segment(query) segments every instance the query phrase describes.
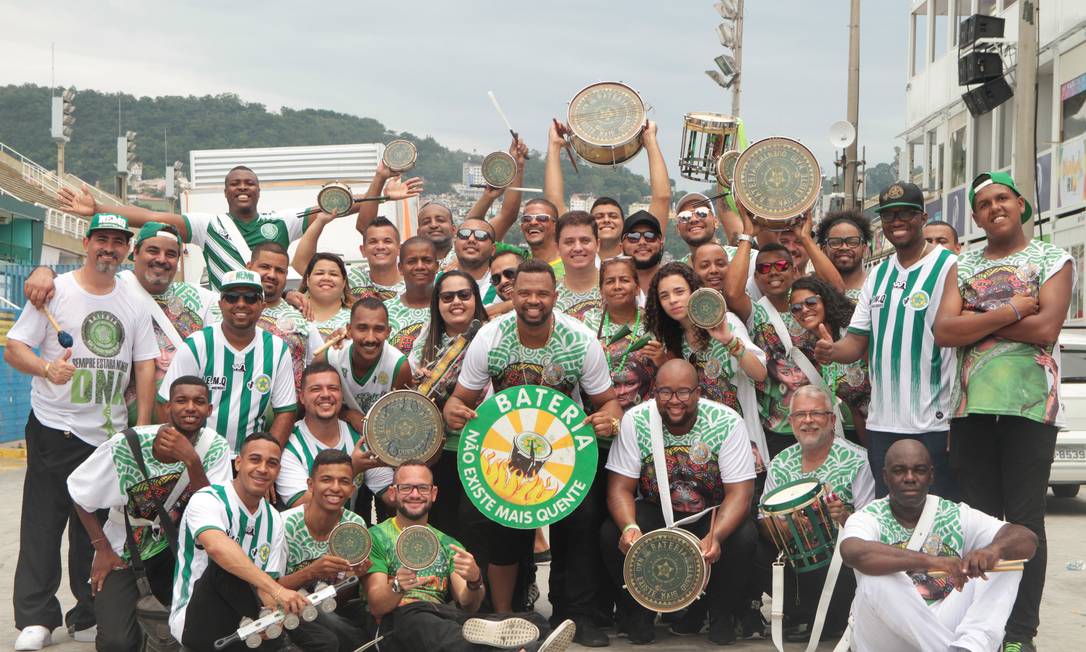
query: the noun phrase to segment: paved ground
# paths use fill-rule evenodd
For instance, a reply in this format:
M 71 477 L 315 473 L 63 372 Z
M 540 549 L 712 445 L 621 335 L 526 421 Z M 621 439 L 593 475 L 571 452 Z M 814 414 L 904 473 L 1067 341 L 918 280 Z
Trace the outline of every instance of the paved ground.
M 1042 630 L 1037 642 L 1041 649 L 1051 651 L 1080 650 L 1086 635 L 1086 571 L 1070 571 L 1065 568 L 1069 561 L 1086 559 L 1086 498 L 1063 500 L 1050 497 L 1048 506 L 1049 570 L 1044 602 L 1042 606 Z M 18 550 L 19 497 L 22 491 L 23 467 L 21 460 L 0 457 L 0 495 L 15 498 L 0 504 L 0 522 L 9 524 L 0 533 L 0 620 L 0 650 L 11 650 L 17 632 L 14 628 L 11 601 L 14 571 Z M 702 637 L 678 639 L 662 628 L 658 631 L 657 644 L 650 649 L 682 651 L 716 649 Z M 93 651 L 93 644 L 72 642 L 62 630 L 57 630 L 55 637 L 56 643 L 51 649 L 60 652 Z M 768 641 L 752 641 L 730 646 L 730 650 L 773 650 Z M 611 650 L 649 649 L 628 644 L 625 639 L 613 638 Z M 60 598 L 65 610 L 73 603 L 64 580 Z M 804 646 L 793 644 L 785 647 L 788 652 L 799 652 Z M 819 649 L 827 652 L 833 647 L 824 643 Z M 540 579 L 546 581 L 545 567 Z

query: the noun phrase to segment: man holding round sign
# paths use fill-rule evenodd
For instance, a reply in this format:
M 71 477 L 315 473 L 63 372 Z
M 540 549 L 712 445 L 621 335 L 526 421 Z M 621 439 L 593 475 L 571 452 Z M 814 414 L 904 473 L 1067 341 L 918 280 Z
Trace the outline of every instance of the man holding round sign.
M 479 331 L 468 348 L 456 388 L 443 409 L 447 427 L 462 430 L 458 463 L 465 491 L 474 507 L 489 519 L 472 528 L 490 547 L 488 574 L 494 606 L 499 612 L 511 604 L 518 563 L 532 547 L 534 528 L 550 524 L 553 554 L 550 599 L 558 618 L 572 618 L 577 624 L 577 643 L 604 647 L 609 638 L 591 622 L 599 580 L 600 559 L 595 535 L 601 518 L 591 491 L 597 463 L 596 438 L 617 435 L 621 409 L 614 393 L 604 351 L 592 332 L 570 316 L 555 312 L 556 282 L 552 268 L 542 261 L 530 260 L 517 267 L 512 298 L 514 313 L 492 320 Z M 587 396 L 595 410 L 586 418 L 579 405 L 581 393 Z M 479 407 L 485 388 L 492 383 L 496 396 Z

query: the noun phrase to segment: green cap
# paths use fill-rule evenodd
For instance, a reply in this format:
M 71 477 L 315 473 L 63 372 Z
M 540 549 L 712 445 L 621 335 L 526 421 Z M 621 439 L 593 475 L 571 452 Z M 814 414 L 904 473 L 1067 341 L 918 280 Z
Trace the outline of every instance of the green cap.
M 254 288 L 263 292 L 263 288 L 259 275 L 249 270 L 231 270 L 224 275 L 219 291 L 224 292 L 231 288 L 242 287 Z
M 87 229 L 86 236 L 89 237 L 94 231 L 101 230 L 108 230 L 123 231 L 128 237 L 132 237 L 132 232 L 128 228 L 128 224 L 126 218 L 116 214 L 106 213 L 98 213 L 93 216 Z
M 167 237 L 176 240 L 179 247 L 182 246 L 181 240 L 173 227 L 164 223 L 151 221 L 142 226 L 136 235 L 135 244 L 137 246 L 142 242 L 150 238 L 157 237 L 163 229 L 174 229 L 174 232 L 167 231 L 161 234 L 163 237 Z
M 970 185 L 968 193 L 968 200 L 972 209 L 974 205 L 975 194 L 982 189 L 990 185 L 995 184 L 1006 186 L 1018 197 L 1022 197 L 1021 193 L 1017 190 L 1014 180 L 1008 173 L 1000 171 L 992 171 L 979 174 Z M 1024 198 L 1024 210 L 1021 215 L 1021 222 L 1024 223 L 1032 216 L 1032 207 L 1028 199 Z

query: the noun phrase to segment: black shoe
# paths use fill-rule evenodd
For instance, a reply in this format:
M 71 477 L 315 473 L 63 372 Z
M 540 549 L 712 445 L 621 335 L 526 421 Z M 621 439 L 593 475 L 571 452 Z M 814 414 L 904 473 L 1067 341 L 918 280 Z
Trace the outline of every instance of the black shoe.
M 705 614 L 700 610 L 690 609 L 685 612 L 682 617 L 671 624 L 668 630 L 672 635 L 682 637 L 695 635 L 701 632 L 705 623 Z
M 609 636 L 593 623 L 590 618 L 583 618 L 576 621 L 576 633 L 573 640 L 578 644 L 587 647 L 608 647 L 610 643 Z
M 715 619 L 711 617 L 710 621 L 708 638 L 710 642 L 721 646 L 734 644 L 737 638 L 734 621 L 731 615 L 728 615 Z
M 811 637 L 813 628 L 807 623 L 801 623 L 784 634 L 784 641 L 792 643 L 807 643 Z M 833 631 L 823 628 L 820 638 L 820 642 L 826 642 L 838 640 L 843 634 L 843 629 Z
M 655 641 L 655 619 L 654 615 L 645 616 L 641 615 L 626 619 L 622 626 L 622 630 L 626 632 L 629 643 L 635 645 L 641 645 L 650 644 Z
M 749 607 L 740 614 L 739 619 L 738 635 L 742 640 L 749 640 L 759 638 L 766 638 L 766 632 L 768 624 L 760 609 L 760 602 L 754 600 Z

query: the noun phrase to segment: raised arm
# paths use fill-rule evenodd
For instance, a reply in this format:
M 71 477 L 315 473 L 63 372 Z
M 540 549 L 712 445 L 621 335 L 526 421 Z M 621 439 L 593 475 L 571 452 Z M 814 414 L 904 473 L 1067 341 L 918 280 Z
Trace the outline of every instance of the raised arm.
M 812 236 L 812 216 L 809 210 L 793 227 L 793 231 L 808 255 L 813 266 L 815 275 L 825 281 L 839 291 L 844 292 L 844 283 L 840 273 L 818 245 Z
M 753 309 L 751 300 L 746 291 L 746 286 L 749 276 L 750 254 L 752 246 L 750 238 L 738 241 L 737 251 L 726 267 L 724 281 L 725 296 L 728 308 L 745 323 L 749 318 Z M 739 209 L 743 224 L 743 233 L 753 238 L 754 224 L 748 212 L 740 205 Z
M 507 233 L 513 226 L 519 216 L 523 193 L 519 190 L 506 189 L 504 194 L 501 211 L 490 223 L 495 230 L 496 241 L 502 241 Z M 518 138 L 513 141 L 509 151 L 516 161 L 517 165 L 517 172 L 509 188 L 517 188 L 523 186 L 526 168 L 526 163 L 528 155 L 528 146 Z
M 548 146 L 545 164 L 544 197 L 553 203 L 558 209 L 558 214 L 562 216 L 566 211 L 564 200 L 564 181 L 561 166 L 561 156 L 565 142 L 563 137 L 564 129 L 552 121 L 548 134 Z
M 307 228 L 300 239 L 292 260 L 292 266 L 299 274 L 304 276 L 306 270 L 313 256 L 317 251 L 319 239 L 326 225 L 338 216 L 334 214 L 330 214 L 322 211 L 310 216 Z
M 394 176 L 392 172 L 388 170 L 383 161 L 379 161 L 377 169 L 363 197 L 371 198 L 380 196 L 388 179 Z M 361 234 L 378 214 L 379 202 L 370 201 L 358 204 L 358 210 L 356 218 L 356 230 Z
M 181 215 L 165 212 L 158 212 L 131 205 L 106 205 L 98 204 L 84 183 L 78 194 L 66 187 L 62 187 L 58 192 L 58 197 L 62 210 L 69 213 L 89 218 L 95 214 L 105 212 L 112 213 L 125 217 L 131 227 L 140 227 L 151 221 L 161 222 L 175 227 L 181 235 L 184 241 L 189 241 L 191 237 L 185 220 Z
M 649 212 L 659 221 L 661 231 L 666 237 L 671 197 L 671 187 L 664 158 L 657 139 L 657 123 L 651 120 L 646 123 L 642 136 L 643 143 L 648 157 L 651 197 Z

